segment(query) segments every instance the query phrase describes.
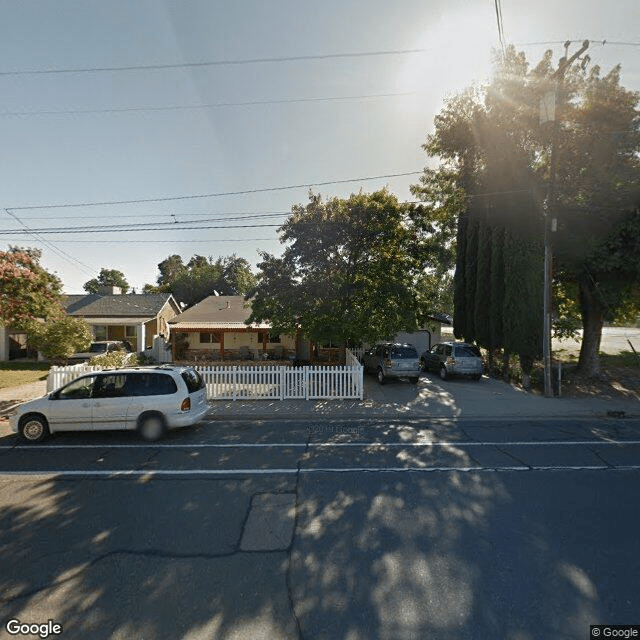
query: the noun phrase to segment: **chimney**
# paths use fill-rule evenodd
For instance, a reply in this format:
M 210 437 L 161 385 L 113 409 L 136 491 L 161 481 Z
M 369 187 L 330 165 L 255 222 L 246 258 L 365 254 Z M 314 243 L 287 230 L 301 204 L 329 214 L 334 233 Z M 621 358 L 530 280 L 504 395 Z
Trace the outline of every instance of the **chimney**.
M 122 288 L 117 286 L 110 285 L 101 286 L 98 290 L 99 295 L 122 295 Z

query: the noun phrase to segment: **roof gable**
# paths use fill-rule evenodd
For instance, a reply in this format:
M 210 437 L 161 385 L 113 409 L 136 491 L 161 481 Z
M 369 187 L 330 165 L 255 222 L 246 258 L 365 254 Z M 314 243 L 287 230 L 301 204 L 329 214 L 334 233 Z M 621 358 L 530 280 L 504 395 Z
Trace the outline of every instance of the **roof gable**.
M 167 293 L 155 294 L 125 294 L 103 295 L 98 294 L 76 295 L 64 295 L 61 302 L 68 315 L 84 317 L 112 317 L 116 316 L 131 317 L 142 317 L 157 316 L 168 301 L 172 299 L 172 295 Z M 177 309 L 175 301 L 172 308 Z
M 193 323 L 199 323 L 203 322 L 224 325 L 241 323 L 244 324 L 251 314 L 251 308 L 249 303 L 245 300 L 244 296 L 209 296 L 189 309 L 174 318 L 170 321 L 171 324 L 184 322 Z

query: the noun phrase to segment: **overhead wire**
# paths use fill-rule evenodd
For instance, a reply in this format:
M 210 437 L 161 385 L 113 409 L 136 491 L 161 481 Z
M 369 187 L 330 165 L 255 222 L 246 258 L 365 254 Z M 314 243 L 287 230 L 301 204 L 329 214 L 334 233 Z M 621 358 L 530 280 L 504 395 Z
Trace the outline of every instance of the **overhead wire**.
M 347 179 L 311 182 L 307 182 L 293 185 L 259 188 L 222 192 L 176 196 L 122 200 L 91 201 L 72 203 L 49 204 L 18 206 L 10 206 L 4 208 L 13 211 L 23 211 L 41 209 L 52 209 L 109 206 L 131 204 L 138 204 L 159 202 L 182 201 L 190 200 L 271 192 L 304 188 L 310 188 L 335 184 L 342 184 L 396 177 L 403 177 L 421 174 L 423 171 L 411 171 Z
M 95 109 L 43 110 L 31 111 L 0 111 L 0 117 L 15 117 L 71 115 L 88 115 L 114 113 L 159 112 L 190 110 L 199 110 L 240 107 L 322 102 L 379 99 L 419 95 L 419 92 L 398 92 L 394 93 L 370 94 L 351 96 L 337 96 L 283 99 L 212 103 L 193 105 L 143 106 L 123 107 L 115 107 Z
M 131 71 L 152 71 L 178 69 L 258 64 L 352 58 L 392 56 L 424 53 L 434 50 L 425 48 L 418 48 L 414 49 L 383 50 L 364 52 L 351 52 L 328 54 L 305 55 L 261 58 L 176 63 L 160 64 L 112 66 L 77 68 L 5 70 L 0 71 L 0 76 L 39 75 L 64 74 L 76 74 Z
M 93 275 L 93 269 L 81 261 L 42 237 L 36 231 L 35 233 L 26 226 L 19 217 L 7 209 L 5 209 L 5 212 L 23 226 L 23 235 L 28 235 L 34 238 L 43 244 L 61 258 L 71 264 L 75 263 L 86 274 Z

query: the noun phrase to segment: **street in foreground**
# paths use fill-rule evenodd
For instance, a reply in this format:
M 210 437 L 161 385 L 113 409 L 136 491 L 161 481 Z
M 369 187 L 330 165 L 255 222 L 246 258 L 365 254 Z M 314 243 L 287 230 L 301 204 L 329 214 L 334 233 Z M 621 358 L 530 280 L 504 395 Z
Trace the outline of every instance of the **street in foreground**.
M 303 422 L 281 421 L 211 422 L 153 445 L 143 444 L 132 434 L 60 434 L 43 446 L 20 446 L 14 436 L 0 439 L 0 500 L 2 515 L 0 568 L 2 637 L 13 637 L 6 628 L 8 620 L 60 624 L 61 638 L 134 639 L 379 639 L 589 638 L 589 624 L 637 624 L 640 607 L 637 483 L 640 475 L 640 422 L 636 420 L 488 421 L 367 420 Z

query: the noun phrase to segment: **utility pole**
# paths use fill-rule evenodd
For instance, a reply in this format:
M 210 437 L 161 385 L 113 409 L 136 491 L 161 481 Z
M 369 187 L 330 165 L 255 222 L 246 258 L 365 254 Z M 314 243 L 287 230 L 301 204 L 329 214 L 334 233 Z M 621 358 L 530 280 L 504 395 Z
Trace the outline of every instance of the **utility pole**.
M 551 323 L 552 301 L 552 258 L 551 233 L 556 231 L 557 227 L 556 206 L 556 180 L 558 160 L 557 146 L 558 120 L 557 115 L 561 115 L 561 109 L 555 109 L 559 96 L 562 101 L 562 92 L 565 73 L 577 58 L 585 52 L 589 46 L 589 41 L 585 40 L 579 50 L 569 58 L 567 58 L 569 42 L 565 43 L 565 56 L 559 60 L 558 68 L 551 78 L 555 83 L 551 108 L 548 100 L 544 101 L 545 121 L 553 119 L 549 184 L 547 198 L 544 205 L 544 257 L 543 348 L 544 380 L 544 394 L 550 398 L 553 394 L 551 374 L 552 361 L 551 356 Z M 541 102 L 541 122 L 543 122 L 543 106 Z

